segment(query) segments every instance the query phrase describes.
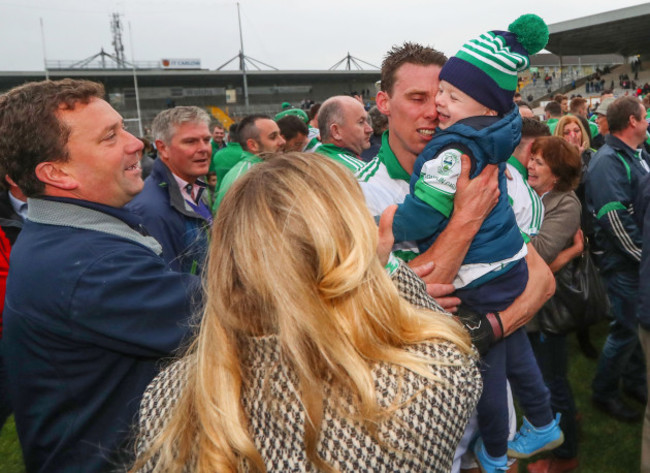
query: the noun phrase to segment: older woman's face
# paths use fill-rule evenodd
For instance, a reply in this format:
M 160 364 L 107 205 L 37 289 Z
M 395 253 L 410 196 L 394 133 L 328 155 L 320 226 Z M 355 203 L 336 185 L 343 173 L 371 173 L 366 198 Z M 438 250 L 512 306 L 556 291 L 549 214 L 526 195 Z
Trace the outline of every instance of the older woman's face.
M 540 196 L 552 189 L 557 181 L 557 176 L 552 172 L 550 167 L 546 163 L 541 153 L 538 152 L 530 158 L 527 168 L 528 170 L 528 183 Z
M 568 142 L 574 145 L 580 149 L 582 145 L 582 133 L 580 128 L 578 124 L 573 122 L 569 122 L 564 126 L 563 133 L 563 138 Z

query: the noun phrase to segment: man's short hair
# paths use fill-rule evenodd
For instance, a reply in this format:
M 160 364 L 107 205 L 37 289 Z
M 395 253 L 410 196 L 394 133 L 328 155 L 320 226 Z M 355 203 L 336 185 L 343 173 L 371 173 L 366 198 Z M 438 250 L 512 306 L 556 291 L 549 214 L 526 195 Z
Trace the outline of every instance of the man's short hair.
M 320 108 L 318 115 L 318 123 L 321 139 L 324 142 L 329 140 L 331 131 L 330 128 L 333 123 L 341 124 L 344 119 L 343 108 L 341 104 L 341 99 L 334 97 L 325 101 Z
M 373 106 L 368 112 L 369 121 L 371 126 L 373 130 L 373 134 L 378 135 L 382 134 L 388 125 L 388 117 L 379 111 L 378 106 Z
M 152 123 L 152 133 L 154 140 L 160 140 L 166 144 L 170 143 L 176 131 L 177 127 L 185 123 L 205 123 L 208 128 L 211 123 L 211 119 L 207 112 L 200 108 L 195 106 L 179 106 L 161 111 L 154 119 Z
M 622 131 L 628 127 L 629 123 L 629 118 L 632 114 L 637 120 L 641 120 L 645 118 L 641 111 L 640 102 L 637 98 L 626 96 L 615 100 L 607 109 L 606 114 L 608 124 L 610 133 L 614 133 Z
M 550 130 L 548 126 L 544 123 L 536 119 L 532 118 L 528 118 L 524 117 L 522 120 L 522 138 L 537 138 L 543 136 L 551 136 Z
M 225 131 L 225 127 L 220 123 L 222 122 L 217 121 L 215 122 L 213 122 L 211 130 L 213 131 L 216 128 L 218 128 Z
M 28 83 L 12 89 L 0 97 L 0 165 L 3 169 L 3 174 L 8 174 L 27 197 L 36 197 L 43 194 L 45 187 L 44 183 L 37 179 L 35 172 L 37 165 L 43 162 L 68 161 L 69 155 L 67 144 L 71 130 L 56 116 L 60 110 L 73 110 L 78 103 L 87 104 L 93 99 L 104 99 L 105 91 L 102 84 L 84 80 L 63 79 L 58 81 L 45 81 Z
M 521 100 L 518 101 L 514 103 L 520 108 L 524 107 L 529 109 L 529 110 L 533 111 L 533 110 L 529 103 L 525 101 Z
M 253 114 L 244 117 L 239 123 L 237 128 L 238 140 L 244 150 L 248 151 L 247 142 L 251 138 L 259 143 L 260 132 L 256 125 L 256 121 L 262 119 L 270 119 L 269 116 L 262 114 Z
M 570 105 L 569 111 L 573 114 L 577 114 L 577 113 L 587 102 L 587 100 L 581 97 L 576 97 L 571 100 Z
M 276 122 L 280 130 L 281 135 L 288 141 L 300 134 L 307 136 L 309 132 L 308 128 L 305 122 L 297 116 L 293 115 L 288 115 L 283 117 Z
M 410 42 L 406 42 L 400 46 L 395 45 L 386 55 L 382 63 L 381 74 L 381 90 L 391 96 L 395 80 L 395 76 L 396 72 L 402 65 L 407 63 L 424 66 L 435 65 L 442 67 L 447 62 L 447 58 L 443 53 L 438 51 L 433 48 Z
M 239 124 L 237 123 L 232 123 L 229 128 L 228 133 L 228 141 L 231 142 L 239 142 L 238 133 L 238 128 Z
M 321 103 L 314 103 L 309 110 L 308 116 L 310 121 L 317 117 L 319 111 L 321 106 Z
M 561 94 L 557 94 L 553 97 L 553 101 L 557 102 L 557 103 L 561 104 L 562 101 L 567 100 L 568 100 L 568 97 L 565 95 Z
M 562 114 L 561 104 L 555 101 L 551 101 L 546 105 L 544 110 L 549 113 L 551 117 L 560 117 Z

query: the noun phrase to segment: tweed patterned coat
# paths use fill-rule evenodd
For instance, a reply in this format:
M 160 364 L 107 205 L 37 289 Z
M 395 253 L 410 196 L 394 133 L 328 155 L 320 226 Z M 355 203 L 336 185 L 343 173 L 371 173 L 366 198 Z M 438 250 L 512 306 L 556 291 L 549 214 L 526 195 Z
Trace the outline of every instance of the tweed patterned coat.
M 342 472 L 449 472 L 455 449 L 481 393 L 481 378 L 474 361 L 459 352 L 455 346 L 446 342 L 426 342 L 411 349 L 416 352 L 441 362 L 430 367 L 432 374 L 442 381 L 435 382 L 398 366 L 380 363 L 372 369 L 379 405 L 389 406 L 397 401 L 399 406 L 391 417 L 379 425 L 379 441 L 352 417 L 353 409 L 349 397 L 328 387 L 326 391 L 318 452 L 327 463 Z M 305 412 L 299 400 L 296 376 L 282 360 L 280 347 L 276 336 L 250 338 L 247 342 L 245 360 L 250 381 L 242 387 L 242 402 L 250 423 L 250 432 L 269 472 L 308 472 L 317 471 L 306 455 L 304 444 Z M 185 382 L 187 369 L 193 360 L 185 358 L 170 364 L 148 387 L 141 404 L 139 453 L 143 452 L 163 426 Z M 393 278 L 403 296 L 419 306 L 435 308 L 435 302 L 428 296 L 421 280 L 402 264 Z M 140 472 L 153 472 L 151 460 Z

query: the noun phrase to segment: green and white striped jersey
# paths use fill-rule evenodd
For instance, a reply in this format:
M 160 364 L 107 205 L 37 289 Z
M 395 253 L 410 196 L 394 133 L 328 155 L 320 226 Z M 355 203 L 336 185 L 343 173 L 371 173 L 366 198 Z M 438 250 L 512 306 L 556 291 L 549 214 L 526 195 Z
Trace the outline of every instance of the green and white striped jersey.
M 507 180 L 507 185 L 509 200 L 515 214 L 517 224 L 521 232 L 530 237 L 538 233 L 542 223 L 544 210 L 542 200 L 535 191 L 531 188 L 527 182 L 527 169 L 514 157 L 510 157 L 507 163 L 507 168 L 512 178 Z
M 385 209 L 390 205 L 401 204 L 409 193 L 410 176 L 402 167 L 390 148 L 388 141 L 388 131 L 382 135 L 382 143 L 378 155 L 366 164 L 357 174 L 358 180 L 365 197 L 367 206 L 373 216 L 377 221 Z M 420 253 L 415 242 L 404 241 L 394 244 L 393 253 L 399 258 L 408 262 Z
M 315 150 L 318 153 L 331 158 L 349 168 L 355 175 L 367 164 L 360 159 L 353 152 L 329 143 L 327 144 L 323 144 Z

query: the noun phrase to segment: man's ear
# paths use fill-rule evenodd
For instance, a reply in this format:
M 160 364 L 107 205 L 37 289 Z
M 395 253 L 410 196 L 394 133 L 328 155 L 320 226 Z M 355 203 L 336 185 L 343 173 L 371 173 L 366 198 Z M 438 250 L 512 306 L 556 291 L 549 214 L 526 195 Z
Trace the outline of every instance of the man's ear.
M 75 190 L 79 185 L 76 179 L 68 174 L 61 166 L 62 163 L 52 162 L 42 162 L 37 165 L 35 172 L 37 179 L 49 186 L 64 190 Z
M 249 152 L 253 154 L 257 154 L 260 150 L 260 148 L 259 144 L 255 139 L 251 138 L 250 138 L 246 140 L 246 146 Z
M 378 91 L 376 97 L 376 104 L 379 111 L 386 116 L 390 116 L 390 99 L 388 95 L 385 91 Z
M 337 140 L 341 140 L 340 126 L 336 123 L 332 123 L 330 126 L 330 135 L 332 139 Z
M 5 181 L 11 186 L 13 186 L 18 187 L 14 180 L 7 174 L 5 176 Z
M 526 144 L 525 146 L 525 150 L 528 156 L 530 156 L 532 147 L 535 140 L 533 139 L 529 139 Z
M 156 149 L 158 152 L 158 157 L 166 159 L 167 157 L 167 147 L 165 143 L 161 140 L 157 139 L 156 141 L 155 139 L 155 145 Z

